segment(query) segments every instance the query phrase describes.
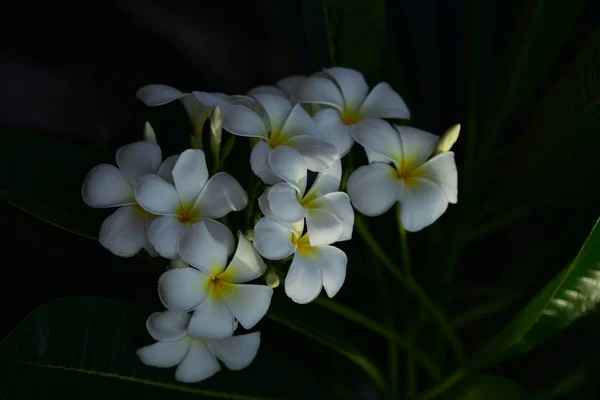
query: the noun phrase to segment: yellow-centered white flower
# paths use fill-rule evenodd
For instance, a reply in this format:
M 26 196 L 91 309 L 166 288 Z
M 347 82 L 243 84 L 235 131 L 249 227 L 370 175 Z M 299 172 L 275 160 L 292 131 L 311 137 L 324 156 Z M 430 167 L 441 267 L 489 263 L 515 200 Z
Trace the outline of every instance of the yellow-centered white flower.
M 342 171 L 340 159 L 336 161 L 327 169 L 319 173 L 311 186 L 307 189 L 307 169 L 302 158 L 298 153 L 287 147 L 280 147 L 272 151 L 271 158 L 284 165 L 288 168 L 280 170 L 280 177 L 285 180 L 268 188 L 259 198 L 259 206 L 264 215 L 274 219 L 289 223 L 294 223 L 306 219 L 307 234 L 313 246 L 351 239 L 354 221 L 354 212 L 347 193 L 337 191 L 340 185 Z
M 403 99 L 385 82 L 378 83 L 370 92 L 362 73 L 352 69 L 337 67 L 332 67 L 311 76 L 294 93 L 295 100 L 301 103 L 314 103 L 332 107 L 324 109 L 314 115 L 314 119 L 320 132 L 320 137 L 336 147 L 341 156 L 347 154 L 353 143 L 353 139 L 350 133 L 351 127 L 367 118 L 386 118 L 409 119 L 410 113 Z
M 285 279 L 284 285 L 287 296 L 295 302 L 301 304 L 305 304 L 314 300 L 320 293 L 323 287 L 329 297 L 335 296 L 344 283 L 346 274 L 347 256 L 342 250 L 332 246 L 328 243 L 316 246 L 311 245 L 308 235 L 304 231 L 304 221 L 294 224 L 277 221 L 268 217 L 259 219 L 254 229 L 255 235 L 254 245 L 260 254 L 267 259 L 276 260 L 285 258 L 293 254 L 293 258 Z
M 123 257 L 132 257 L 143 248 L 152 256 L 157 256 L 156 252 L 148 238 L 147 229 L 156 216 L 147 212 L 139 206 L 134 196 L 134 188 L 140 178 L 144 175 L 157 172 L 161 164 L 162 156 L 160 147 L 153 143 L 144 141 L 124 145 L 116 152 L 116 161 L 118 168 L 109 164 L 100 164 L 91 169 L 84 180 L 82 187 L 82 198 L 88 206 L 96 208 L 107 208 L 118 207 L 116 211 L 103 221 L 99 235 L 100 244 L 116 255 Z
M 180 239 L 178 245 L 178 255 L 192 267 L 172 269 L 162 274 L 159 280 L 159 297 L 167 309 L 178 311 L 187 311 L 194 310 L 188 329 L 188 334 L 193 338 L 216 339 L 228 337 L 234 333 L 236 320 L 246 329 L 252 328 L 265 314 L 269 307 L 273 291 L 269 286 L 244 284 L 263 275 L 267 268 L 265 263 L 245 236 L 239 232 L 237 250 L 227 266 L 227 247 L 211 235 L 204 221 L 192 226 Z
M 140 348 L 136 352 L 141 361 L 147 365 L 163 368 L 177 367 L 175 374 L 175 379 L 182 382 L 191 383 L 198 382 L 208 378 L 220 371 L 221 367 L 218 361 L 219 359 L 229 370 L 240 370 L 246 367 L 254 360 L 260 345 L 260 332 L 230 337 L 218 340 L 194 339 L 188 335 L 187 329 L 190 319 L 190 313 L 167 310 L 168 311 L 154 313 L 148 318 L 146 325 L 148 332 L 157 342 L 151 345 Z
M 177 255 L 177 243 L 181 235 L 197 222 L 204 221 L 213 236 L 226 246 L 230 255 L 234 250 L 234 238 L 228 228 L 214 220 L 226 216 L 229 212 L 242 210 L 248 203 L 247 194 L 234 177 L 222 171 L 208 179 L 208 171 L 204 153 L 200 150 L 188 149 L 178 156 L 172 156 L 163 163 L 158 174 L 150 174 L 142 177 L 135 188 L 135 198 L 141 207 L 147 211 L 160 216 L 153 221 L 148 230 L 148 236 L 150 241 L 161 256 L 173 260 Z
M 299 75 L 293 75 L 282 79 L 276 82 L 275 86 L 269 85 L 264 85 L 258 86 L 252 89 L 248 93 L 248 95 L 266 94 L 278 96 L 288 99 L 294 103 L 295 103 L 294 94 L 297 89 L 306 81 L 307 77 Z
M 393 126 L 380 119 L 366 119 L 352 129 L 353 138 L 369 152 L 370 164 L 359 168 L 350 175 L 347 184 L 347 190 L 354 207 L 364 215 L 375 216 L 383 214 L 399 200 L 399 217 L 407 231 L 415 232 L 424 228 L 436 221 L 445 211 L 450 203 L 457 203 L 457 170 L 453 152 L 449 151 L 441 153 L 429 158 L 434 154 L 439 137 L 415 128 L 404 126 Z
M 334 146 L 315 137 L 317 133 L 315 123 L 308 113 L 297 103 L 294 107 L 291 102 L 284 97 L 265 94 L 256 94 L 255 97 L 265 111 L 266 119 L 262 118 L 257 112 L 248 107 L 236 104 L 230 105 L 223 113 L 223 127 L 234 135 L 256 138 L 260 140 L 253 148 L 250 158 L 251 169 L 265 184 L 273 184 L 281 181 L 279 170 L 287 168 L 284 162 L 283 166 L 270 157 L 272 150 L 281 146 L 286 146 L 292 148 L 302 156 L 307 167 L 313 171 L 321 171 L 327 168 L 340 157 Z

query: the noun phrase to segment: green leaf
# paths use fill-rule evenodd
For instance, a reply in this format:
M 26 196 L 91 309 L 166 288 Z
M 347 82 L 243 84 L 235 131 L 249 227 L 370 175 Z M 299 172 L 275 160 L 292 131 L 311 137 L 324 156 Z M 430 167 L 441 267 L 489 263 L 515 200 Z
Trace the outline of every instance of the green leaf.
M 519 18 L 515 26 L 512 37 L 508 44 L 508 51 L 504 58 L 506 64 L 503 71 L 496 81 L 498 90 L 496 98 L 501 102 L 495 108 L 497 115 L 496 122 L 500 123 L 516 111 L 531 98 L 548 73 L 570 33 L 585 4 L 585 0 L 575 0 L 567 2 L 559 2 L 552 0 L 526 0 L 517 14 Z
M 70 231 L 89 238 L 96 238 L 103 218 L 108 214 L 104 212 L 92 209 L 85 205 L 81 196 L 81 186 L 86 174 L 94 165 L 104 162 L 114 162 L 97 153 L 71 143 L 35 134 L 15 133 L 3 135 L 3 143 L 0 147 L 0 197 L 6 201 L 41 219 Z
M 251 400 L 324 398 L 313 378 L 269 350 L 269 335 L 263 333 L 261 348 L 254 362 L 247 368 L 241 371 L 229 371 L 225 368 L 212 378 L 196 384 L 184 384 L 174 380 L 174 369 L 164 369 L 145 366 L 137 359 L 135 349 L 152 342 L 145 330 L 145 321 L 149 313 L 132 303 L 111 299 L 87 297 L 72 297 L 54 301 L 35 310 L 14 329 L 0 345 L 0 356 L 2 373 L 0 377 L 0 392 L 7 398 L 19 398 L 54 399 L 58 398 L 89 399 L 104 399 L 108 396 L 123 398 L 146 398 L 247 399 Z
M 600 302 L 600 219 L 599 219 L 573 263 L 557 276 L 531 300 L 529 304 L 505 327 L 473 361 L 473 365 L 479 368 L 495 364 L 525 353 L 548 339 L 595 308 Z
M 330 314 L 317 306 L 312 304 L 299 306 L 278 291 L 275 292 L 267 317 L 292 329 L 312 339 L 337 352 L 352 361 L 364 371 L 379 388 L 383 388 L 385 384 L 383 376 L 374 363 L 359 351 L 349 340 L 347 332 L 343 331 L 339 326 L 331 322 Z M 298 315 L 303 310 L 303 316 Z
M 508 400 L 523 400 L 527 398 L 525 390 L 517 383 L 507 378 L 500 376 L 485 374 L 475 376 L 464 383 L 451 393 L 442 398 L 449 400 Z

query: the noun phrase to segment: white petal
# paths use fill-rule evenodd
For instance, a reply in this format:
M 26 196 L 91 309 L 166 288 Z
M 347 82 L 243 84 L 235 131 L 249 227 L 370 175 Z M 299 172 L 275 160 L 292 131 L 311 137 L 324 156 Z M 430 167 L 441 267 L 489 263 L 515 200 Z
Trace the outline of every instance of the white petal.
M 312 257 L 318 260 L 322 273 L 323 286 L 329 298 L 334 297 L 343 285 L 346 276 L 347 262 L 347 255 L 341 250 L 332 246 L 319 246 L 315 251 Z
M 253 243 L 257 250 L 265 259 L 276 260 L 285 258 L 294 253 L 297 246 L 291 242 L 294 236 L 294 232 L 287 226 L 265 217 L 258 221 L 254 228 L 254 239 Z
M 136 97 L 149 106 L 158 106 L 166 104 L 179 99 L 184 96 L 187 95 L 172 87 L 165 85 L 153 84 L 145 86 L 138 90 Z
M 327 69 L 325 71 L 333 77 L 341 89 L 345 102 L 346 108 L 357 112 L 368 94 L 368 86 L 362 74 L 358 71 L 352 69 L 340 67 L 335 67 Z
M 205 273 L 215 277 L 223 271 L 226 265 L 227 259 L 227 251 L 226 246 L 215 239 L 211 234 L 204 221 L 201 221 L 190 227 L 186 233 L 182 235 L 177 244 L 177 254 L 186 262 Z
M 205 218 L 200 219 L 206 226 L 212 237 L 218 242 L 224 245 L 226 249 L 228 257 L 232 255 L 235 249 L 235 240 L 233 235 L 229 228 L 223 224 L 217 221 L 211 219 Z
M 281 180 L 272 170 L 268 162 L 269 153 L 273 150 L 263 141 L 259 141 L 253 148 L 250 157 L 251 170 L 266 184 L 271 185 Z
M 132 196 L 133 191 L 133 187 L 127 180 L 123 174 L 117 167 L 107 164 L 100 164 L 91 169 L 84 180 L 82 187 L 82 197 L 85 203 L 90 207 L 99 208 L 115 207 L 124 205 L 135 204 L 135 201 Z
M 297 197 L 299 192 L 291 185 L 285 182 L 281 182 L 271 187 L 267 196 L 270 210 L 274 218 L 282 221 L 292 223 L 302 220 L 307 214 L 308 210 L 300 204 Z
M 254 96 L 262 106 L 266 112 L 271 126 L 271 136 L 280 132 L 292 109 L 292 105 L 288 99 L 284 97 L 265 94 L 258 94 Z
M 306 304 L 314 300 L 320 294 L 322 287 L 322 273 L 317 259 L 310 257 L 306 257 L 297 252 L 294 256 L 286 277 L 284 286 L 286 295 L 295 302 L 301 304 Z
M 285 92 L 291 100 L 294 100 L 295 92 L 307 79 L 307 77 L 299 75 L 294 75 L 282 79 L 276 82 L 276 86 Z
M 240 232 L 238 234 L 238 245 L 233 258 L 224 272 L 218 276 L 220 280 L 231 283 L 243 283 L 251 281 L 263 275 L 266 271 L 267 267 L 263 260 L 258 253 L 251 242 Z
M 162 179 L 157 175 L 150 174 L 142 177 L 136 186 L 134 191 L 135 199 L 142 208 L 151 213 L 159 215 L 176 215 L 177 211 L 180 206 L 180 201 L 174 186 Z
M 398 163 L 402 160 L 402 144 L 398 132 L 388 123 L 379 119 L 366 119 L 351 128 L 351 134 L 356 141 L 364 147 L 386 157 L 391 161 Z
M 301 103 L 315 103 L 333 106 L 341 112 L 344 108 L 344 100 L 340 91 L 334 82 L 326 78 L 314 76 L 307 79 L 295 92 L 295 100 Z
M 238 105 L 230 105 L 223 113 L 223 128 L 235 135 L 246 137 L 252 137 L 267 138 L 269 130 L 260 116 L 255 112 L 246 107 Z
M 337 160 L 328 168 L 318 173 L 316 178 L 309 190 L 304 197 L 305 202 L 311 201 L 326 194 L 334 192 L 338 190 L 341 182 L 342 170 L 341 160 Z
M 157 175 L 167 182 L 174 185 L 173 177 L 172 175 L 172 171 L 175 165 L 179 158 L 179 154 L 171 156 L 164 160 L 158 170 Z
M 203 150 L 188 149 L 181 154 L 172 171 L 172 175 L 177 193 L 181 202 L 184 207 L 189 207 L 195 201 L 208 179 L 208 171 L 205 156 Z
M 176 311 L 189 311 L 196 308 L 205 301 L 209 293 L 211 286 L 212 278 L 206 274 L 190 267 L 186 268 L 182 268 L 172 269 L 165 272 L 160 276 L 159 281 L 158 291 L 160 299 L 166 308 Z
M 189 349 L 190 343 L 187 339 L 183 338 L 176 341 L 164 342 L 158 342 L 151 345 L 140 348 L 136 352 L 142 363 L 151 366 L 165 368 L 173 367 L 180 363 L 187 353 Z
M 194 91 L 190 94 L 203 106 L 211 109 L 218 106 L 221 110 L 225 110 L 229 104 L 227 97 L 224 93 L 213 93 Z
M 156 312 L 150 315 L 146 322 L 146 328 L 150 335 L 157 341 L 173 341 L 181 339 L 185 337 L 188 324 L 191 316 L 188 312 L 167 310 L 162 312 Z
M 443 189 L 438 185 L 428 180 L 419 178 L 412 178 L 405 186 L 404 190 L 400 198 L 401 208 L 400 206 L 399 216 L 406 230 L 410 232 L 415 232 L 419 231 L 435 222 L 446 210 L 448 205 L 448 201 Z
M 264 94 L 283 97 L 284 98 L 288 98 L 288 95 L 283 91 L 277 87 L 269 85 L 262 85 L 251 89 L 248 93 L 248 95 L 260 95 Z
M 144 220 L 144 242 L 142 248 L 146 250 L 151 257 L 157 257 L 158 253 L 152 244 L 150 243 L 148 235 L 149 227 L 153 221 L 158 217 L 145 211 L 144 212 L 145 215 Z
M 403 189 L 402 181 L 397 178 L 395 170 L 389 165 L 378 163 L 374 163 L 359 168 L 352 173 L 349 178 L 347 184 L 347 192 L 351 200 L 354 207 L 363 214 L 369 216 L 377 216 L 386 212 L 399 198 Z
M 150 225 L 148 232 L 148 237 L 150 242 L 161 256 L 169 259 L 174 259 L 177 255 L 177 243 L 180 237 L 189 227 L 189 225 L 182 225 L 177 216 L 163 216 L 155 219 Z
M 188 329 L 188 334 L 195 339 L 220 339 L 228 337 L 232 335 L 234 331 L 234 317 L 224 297 L 213 289 L 213 291 L 199 307 L 195 309 L 190 323 Z
M 457 202 L 457 179 L 458 181 L 457 170 L 453 152 L 444 152 L 432 158 L 411 173 L 411 175 L 427 179 L 441 186 L 445 193 L 449 203 L 456 204 Z
M 338 111 L 334 109 L 327 108 L 314 115 L 314 120 L 317 126 L 317 133 L 315 136 L 335 146 L 341 157 L 345 156 L 351 148 L 354 142 L 352 136 L 350 135 L 351 127 L 343 124 Z
M 235 336 L 217 341 L 209 341 L 208 345 L 216 357 L 223 362 L 228 369 L 233 370 L 240 370 L 248 366 L 254 359 L 258 351 L 260 344 L 260 332 L 254 332 L 249 334 Z
M 311 246 L 318 246 L 331 244 L 337 241 L 342 234 L 342 222 L 334 215 L 328 211 L 317 209 L 311 209 L 306 217 L 307 233 Z
M 274 218 L 274 217 L 271 210 L 270 209 L 268 199 L 268 192 L 270 191 L 270 187 L 267 187 L 263 193 L 259 196 L 258 201 L 259 207 L 262 213 L 265 217 Z
M 222 288 L 222 292 L 228 303 L 234 316 L 245 329 L 250 329 L 263 318 L 269 308 L 273 291 L 270 287 L 262 285 L 232 284 L 222 282 L 220 285 Z
M 287 146 L 278 146 L 269 153 L 268 158 L 268 162 L 271 169 L 277 176 L 294 187 L 300 195 L 303 195 L 306 188 L 307 180 L 307 167 L 305 163 L 304 158 L 298 151 L 291 147 Z
M 177 368 L 175 375 L 175 379 L 182 382 L 189 383 L 199 382 L 212 376 L 221 370 L 220 365 L 216 359 L 210 351 L 205 343 L 197 340 L 193 340 L 190 345 L 189 351 Z
M 364 118 L 387 118 L 410 119 L 410 113 L 406 104 L 402 98 L 393 90 L 389 84 L 385 82 L 381 82 L 372 89 L 362 105 L 361 114 Z
M 288 139 L 295 136 L 302 135 L 316 135 L 317 127 L 315 122 L 300 104 L 296 104 L 291 111 L 284 124 L 282 131 Z
M 137 254 L 142 248 L 146 234 L 145 231 L 145 212 L 137 207 L 132 205 L 119 208 L 102 222 L 99 237 L 100 244 L 116 255 L 122 257 L 131 257 Z
M 315 208 L 327 211 L 333 214 L 339 220 L 342 225 L 342 231 L 341 235 L 337 240 L 339 241 L 350 240 L 352 237 L 353 228 L 355 217 L 349 196 L 343 192 L 336 192 L 332 193 L 329 193 L 306 205 L 311 208 Z
M 134 187 L 143 175 L 157 173 L 162 161 L 162 153 L 160 147 L 153 143 L 145 141 L 141 141 L 126 145 L 118 149 L 116 155 L 116 163 L 123 174 Z
M 399 133 L 402 144 L 403 168 L 403 173 L 424 163 L 433 153 L 438 143 L 439 137 L 425 131 L 416 128 L 405 126 L 395 126 Z
M 337 149 L 332 145 L 322 140 L 310 136 L 300 135 L 289 139 L 288 145 L 298 151 L 304 158 L 305 163 L 308 169 L 314 171 L 321 171 L 331 166 L 334 162 L 340 158 Z
M 369 164 L 370 163 L 378 162 L 383 163 L 389 163 L 390 159 L 387 157 L 367 148 L 364 148 Z
M 245 191 L 238 181 L 231 175 L 225 172 L 219 172 L 210 178 L 200 193 L 194 205 L 199 207 L 201 215 L 204 217 L 214 219 L 220 218 L 228 214 L 232 211 L 239 211 L 245 208 L 248 203 L 248 197 Z

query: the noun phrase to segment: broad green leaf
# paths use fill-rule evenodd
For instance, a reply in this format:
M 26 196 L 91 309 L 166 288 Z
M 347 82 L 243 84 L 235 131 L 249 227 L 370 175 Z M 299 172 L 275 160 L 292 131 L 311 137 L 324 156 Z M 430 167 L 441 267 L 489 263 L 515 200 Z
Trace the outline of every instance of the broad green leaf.
M 500 376 L 485 374 L 475 376 L 462 384 L 457 389 L 442 398 L 449 400 L 523 400 L 527 399 L 525 390 L 517 383 L 507 378 Z
M 114 161 L 85 148 L 71 143 L 36 134 L 15 133 L 3 135 L 3 143 L 0 149 L 0 197 L 6 201 L 43 220 L 84 236 L 93 238 L 97 237 L 102 219 L 107 216 L 106 212 L 91 209 L 84 204 L 81 195 L 81 185 L 88 171 L 95 165 L 103 162 L 114 163 Z
M 510 116 L 527 101 L 530 100 L 552 66 L 570 33 L 585 4 L 585 0 L 574 0 L 567 2 L 559 2 L 552 0 L 527 0 L 522 2 L 516 13 L 519 17 L 508 45 L 507 53 L 504 58 L 505 64 L 503 70 L 496 81 L 498 90 L 496 97 L 500 102 L 492 111 L 497 113 L 495 121 L 497 125 Z
M 254 362 L 247 368 L 241 371 L 229 371 L 225 368 L 212 378 L 196 384 L 185 384 L 173 380 L 174 368 L 162 369 L 145 366 L 136 358 L 135 349 L 153 342 L 145 331 L 145 321 L 149 313 L 135 304 L 113 299 L 86 297 L 73 297 L 57 300 L 40 307 L 23 320 L 5 339 L 0 345 L 0 364 L 3 372 L 0 376 L 0 391 L 5 398 L 66 399 L 104 399 L 111 396 L 120 398 L 229 399 L 250 399 L 254 400 L 324 398 L 313 377 L 307 375 L 292 363 L 284 360 L 269 349 L 273 339 L 263 332 L 261 348 Z
M 383 376 L 378 370 L 374 363 L 359 351 L 350 341 L 348 333 L 344 331 L 338 326 L 331 322 L 329 315 L 317 306 L 312 304 L 299 306 L 293 302 L 279 291 L 276 290 L 267 316 L 273 320 L 301 333 L 346 357 L 362 369 L 378 387 L 383 388 L 385 384 Z M 299 314 L 302 310 L 302 316 Z
M 476 368 L 487 366 L 509 359 L 524 353 L 547 340 L 560 331 L 595 308 L 600 302 L 600 218 L 595 225 L 579 253 L 572 263 L 557 276 L 543 289 L 529 303 L 489 344 L 476 358 L 473 362 Z

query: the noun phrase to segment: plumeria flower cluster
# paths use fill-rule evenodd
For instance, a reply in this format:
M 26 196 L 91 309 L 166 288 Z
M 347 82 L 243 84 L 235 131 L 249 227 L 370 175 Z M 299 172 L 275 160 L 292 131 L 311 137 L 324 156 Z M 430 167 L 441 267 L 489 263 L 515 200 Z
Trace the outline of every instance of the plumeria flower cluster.
M 399 219 L 407 231 L 418 231 L 435 222 L 457 198 L 457 172 L 451 148 L 458 136 L 460 126 L 453 127 L 441 138 L 415 128 L 390 124 L 386 119 L 409 119 L 410 113 L 402 98 L 385 81 L 370 89 L 360 71 L 335 66 L 308 76 L 293 75 L 272 85 L 259 86 L 242 95 L 201 92 L 185 93 L 166 85 L 149 85 L 139 90 L 137 97 L 150 106 L 159 106 L 179 99 L 193 122 L 196 137 L 200 140 L 205 121 L 211 119 L 211 150 L 216 172 L 210 177 L 204 150 L 192 148 L 164 159 L 152 128 L 147 123 L 145 131 L 146 140 L 126 145 L 116 152 L 116 166 L 104 163 L 93 168 L 85 178 L 82 190 L 83 201 L 93 208 L 117 208 L 100 226 L 99 242 L 107 249 L 120 257 L 132 257 L 144 248 L 152 257 L 161 256 L 168 266 L 158 279 L 158 295 L 166 310 L 150 315 L 145 326 L 157 343 L 138 349 L 139 360 L 148 365 L 166 368 L 177 366 L 174 378 L 183 382 L 197 382 L 214 375 L 223 366 L 236 371 L 249 365 L 258 353 L 260 332 L 250 332 L 268 312 L 274 290 L 283 276 L 286 295 L 297 304 L 311 303 L 323 290 L 328 297 L 336 296 L 345 282 L 348 258 L 345 252 L 334 244 L 352 239 L 355 219 L 354 209 L 367 216 L 381 215 L 398 202 Z M 252 145 L 248 160 L 255 182 L 240 183 L 232 174 L 222 171 L 221 147 L 221 129 L 249 141 Z M 364 148 L 369 164 L 353 170 L 345 182 L 343 166 L 354 167 L 341 159 L 351 151 L 355 142 Z M 236 238 L 223 217 L 247 209 L 249 226 L 235 226 Z M 244 189 L 257 186 L 259 191 Z

